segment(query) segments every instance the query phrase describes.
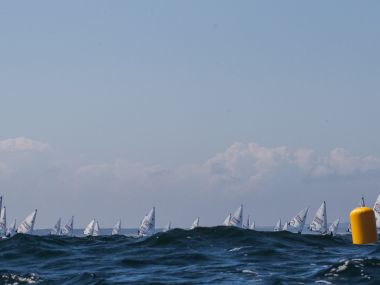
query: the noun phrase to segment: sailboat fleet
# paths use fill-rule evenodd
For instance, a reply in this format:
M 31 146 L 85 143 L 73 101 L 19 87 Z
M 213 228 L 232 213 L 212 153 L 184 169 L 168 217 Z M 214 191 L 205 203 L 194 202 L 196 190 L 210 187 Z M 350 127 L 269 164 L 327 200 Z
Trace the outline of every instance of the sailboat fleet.
M 3 204 L 3 199 L 0 195 L 0 237 L 5 238 L 9 238 L 17 233 L 28 234 L 33 234 L 37 213 L 37 209 L 31 213 L 16 227 L 16 220 L 7 228 L 7 221 L 6 208 Z M 324 200 L 313 217 L 312 221 L 307 228 L 310 232 L 314 232 L 323 235 L 336 235 L 340 221 L 339 217 L 328 226 L 327 213 L 327 206 Z M 283 224 L 281 219 L 278 220 L 273 229 L 274 232 L 289 231 L 301 234 L 304 230 L 309 209 L 308 206 L 297 213 L 290 221 Z M 240 205 L 233 213 L 228 215 L 221 225 L 228 227 L 235 227 L 250 230 L 255 230 L 255 221 L 248 215 L 246 220 L 243 224 L 243 205 Z M 136 236 L 139 237 L 150 236 L 156 232 L 155 218 L 155 206 L 145 216 L 142 220 Z M 74 216 L 72 216 L 62 228 L 62 220 L 60 217 L 50 231 L 50 235 L 65 236 L 74 236 Z M 83 232 L 84 236 L 98 236 L 102 235 L 98 220 L 93 218 L 85 228 Z M 379 195 L 373 208 L 375 215 L 377 228 L 380 229 L 380 195 Z M 112 230 L 111 235 L 121 235 L 121 219 L 118 219 Z M 198 216 L 191 225 L 189 230 L 194 230 L 200 226 L 200 219 Z M 173 228 L 170 221 L 162 231 L 169 231 Z M 364 198 L 362 198 L 359 205 L 364 206 Z

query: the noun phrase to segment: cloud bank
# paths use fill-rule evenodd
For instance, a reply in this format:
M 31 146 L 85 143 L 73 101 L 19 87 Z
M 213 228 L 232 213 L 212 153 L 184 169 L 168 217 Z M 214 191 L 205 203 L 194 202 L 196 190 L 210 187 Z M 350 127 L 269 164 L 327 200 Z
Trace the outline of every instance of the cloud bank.
M 318 154 L 315 150 L 307 148 L 300 148 L 293 151 L 284 146 L 274 147 L 267 147 L 254 143 L 245 144 L 239 143 L 234 143 L 223 152 L 219 153 L 208 159 L 203 163 L 192 165 L 184 165 L 174 169 L 167 169 L 158 165 L 150 166 L 134 163 L 129 163 L 124 160 L 117 160 L 111 163 L 94 164 L 80 166 L 76 173 L 81 177 L 93 178 L 101 176 L 114 181 L 120 179 L 126 183 L 129 181 L 140 182 L 139 184 L 149 183 L 152 179 L 156 182 L 158 177 L 162 178 L 161 182 L 165 182 L 165 178 L 181 183 L 187 181 L 199 181 L 205 184 L 200 186 L 204 188 L 222 188 L 236 190 L 243 190 L 261 189 L 257 186 L 264 186 L 267 181 L 279 180 L 283 174 L 294 175 L 294 179 L 318 179 L 322 180 L 327 177 L 343 178 L 347 179 L 360 177 L 380 172 L 380 159 L 372 155 L 356 156 L 351 154 L 343 148 L 336 148 L 323 155 Z
M 86 163 L 84 157 L 49 152 L 49 144 L 25 138 L 0 140 L 0 186 L 3 190 L 2 194 L 9 199 L 10 209 L 16 209 L 15 215 L 19 218 L 27 213 L 18 211 L 37 208 L 47 214 L 40 216 L 42 225 L 47 226 L 53 223 L 58 215 L 77 214 L 79 223 L 84 224 L 96 214 L 104 218 L 107 223 L 113 224 L 115 217 L 124 217 L 127 226 L 135 226 L 148 208 L 154 205 L 160 210 L 160 221 L 166 224 L 170 218 L 175 224 L 193 220 L 195 215 L 204 217 L 202 221 L 210 225 L 220 222 L 226 213 L 241 203 L 245 203 L 248 212 L 255 216 L 259 224 L 273 223 L 280 217 L 288 218 L 301 208 L 308 205 L 317 207 L 325 198 L 333 207 L 329 207 L 329 214 L 345 219 L 351 206 L 363 194 L 375 198 L 380 187 L 380 159 L 373 155 L 355 155 L 343 148 L 335 148 L 324 154 L 310 148 L 291 149 L 285 146 L 265 146 L 255 143 L 234 143 L 223 151 L 195 164 L 184 164 L 169 168 L 162 165 L 155 165 L 130 161 L 122 157 L 105 161 Z

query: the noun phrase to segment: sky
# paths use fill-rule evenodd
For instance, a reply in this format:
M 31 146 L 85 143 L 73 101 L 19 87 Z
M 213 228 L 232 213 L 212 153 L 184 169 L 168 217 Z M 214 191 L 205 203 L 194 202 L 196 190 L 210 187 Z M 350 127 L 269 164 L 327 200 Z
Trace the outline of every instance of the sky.
M 199 215 L 201 225 L 218 225 L 242 203 L 257 225 L 274 225 L 279 217 L 287 221 L 304 207 L 311 206 L 309 220 L 322 202 L 326 200 L 329 221 L 340 217 L 344 222 L 363 194 L 371 207 L 380 192 L 380 56 L 379 1 L 238 1 L 61 1 L 12 2 L 0 4 L 0 192 L 4 198 L 9 221 L 15 217 L 19 222 L 36 207 L 38 211 L 37 228 L 51 227 L 60 216 L 64 221 L 74 214 L 76 227 L 84 227 L 92 217 L 98 218 L 101 227 L 110 227 L 121 217 L 124 227 L 136 227 L 151 206 L 156 206 L 157 228 L 171 221 L 173 226 L 186 227 Z

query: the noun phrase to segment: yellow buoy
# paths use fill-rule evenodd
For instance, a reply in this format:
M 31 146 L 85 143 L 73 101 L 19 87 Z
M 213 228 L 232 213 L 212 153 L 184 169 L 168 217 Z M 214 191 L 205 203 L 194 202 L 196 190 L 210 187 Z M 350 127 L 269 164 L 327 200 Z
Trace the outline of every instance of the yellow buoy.
M 350 219 L 352 234 L 352 240 L 353 244 L 364 244 L 373 243 L 377 242 L 377 234 L 376 221 L 375 216 L 373 210 L 367 207 L 359 207 L 351 211 L 350 215 Z

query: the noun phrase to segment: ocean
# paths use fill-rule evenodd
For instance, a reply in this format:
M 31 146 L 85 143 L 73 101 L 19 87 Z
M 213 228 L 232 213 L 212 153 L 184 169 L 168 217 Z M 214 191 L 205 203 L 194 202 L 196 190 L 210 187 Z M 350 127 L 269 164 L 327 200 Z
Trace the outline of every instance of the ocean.
M 175 229 L 165 233 L 158 233 L 148 238 L 138 238 L 123 236 L 73 237 L 19 235 L 0 241 L 0 284 L 180 284 L 380 284 L 380 244 L 360 246 L 351 245 L 351 235 L 323 236 L 306 234 L 300 235 L 287 232 L 277 232 L 255 231 L 220 226 L 190 230 Z

